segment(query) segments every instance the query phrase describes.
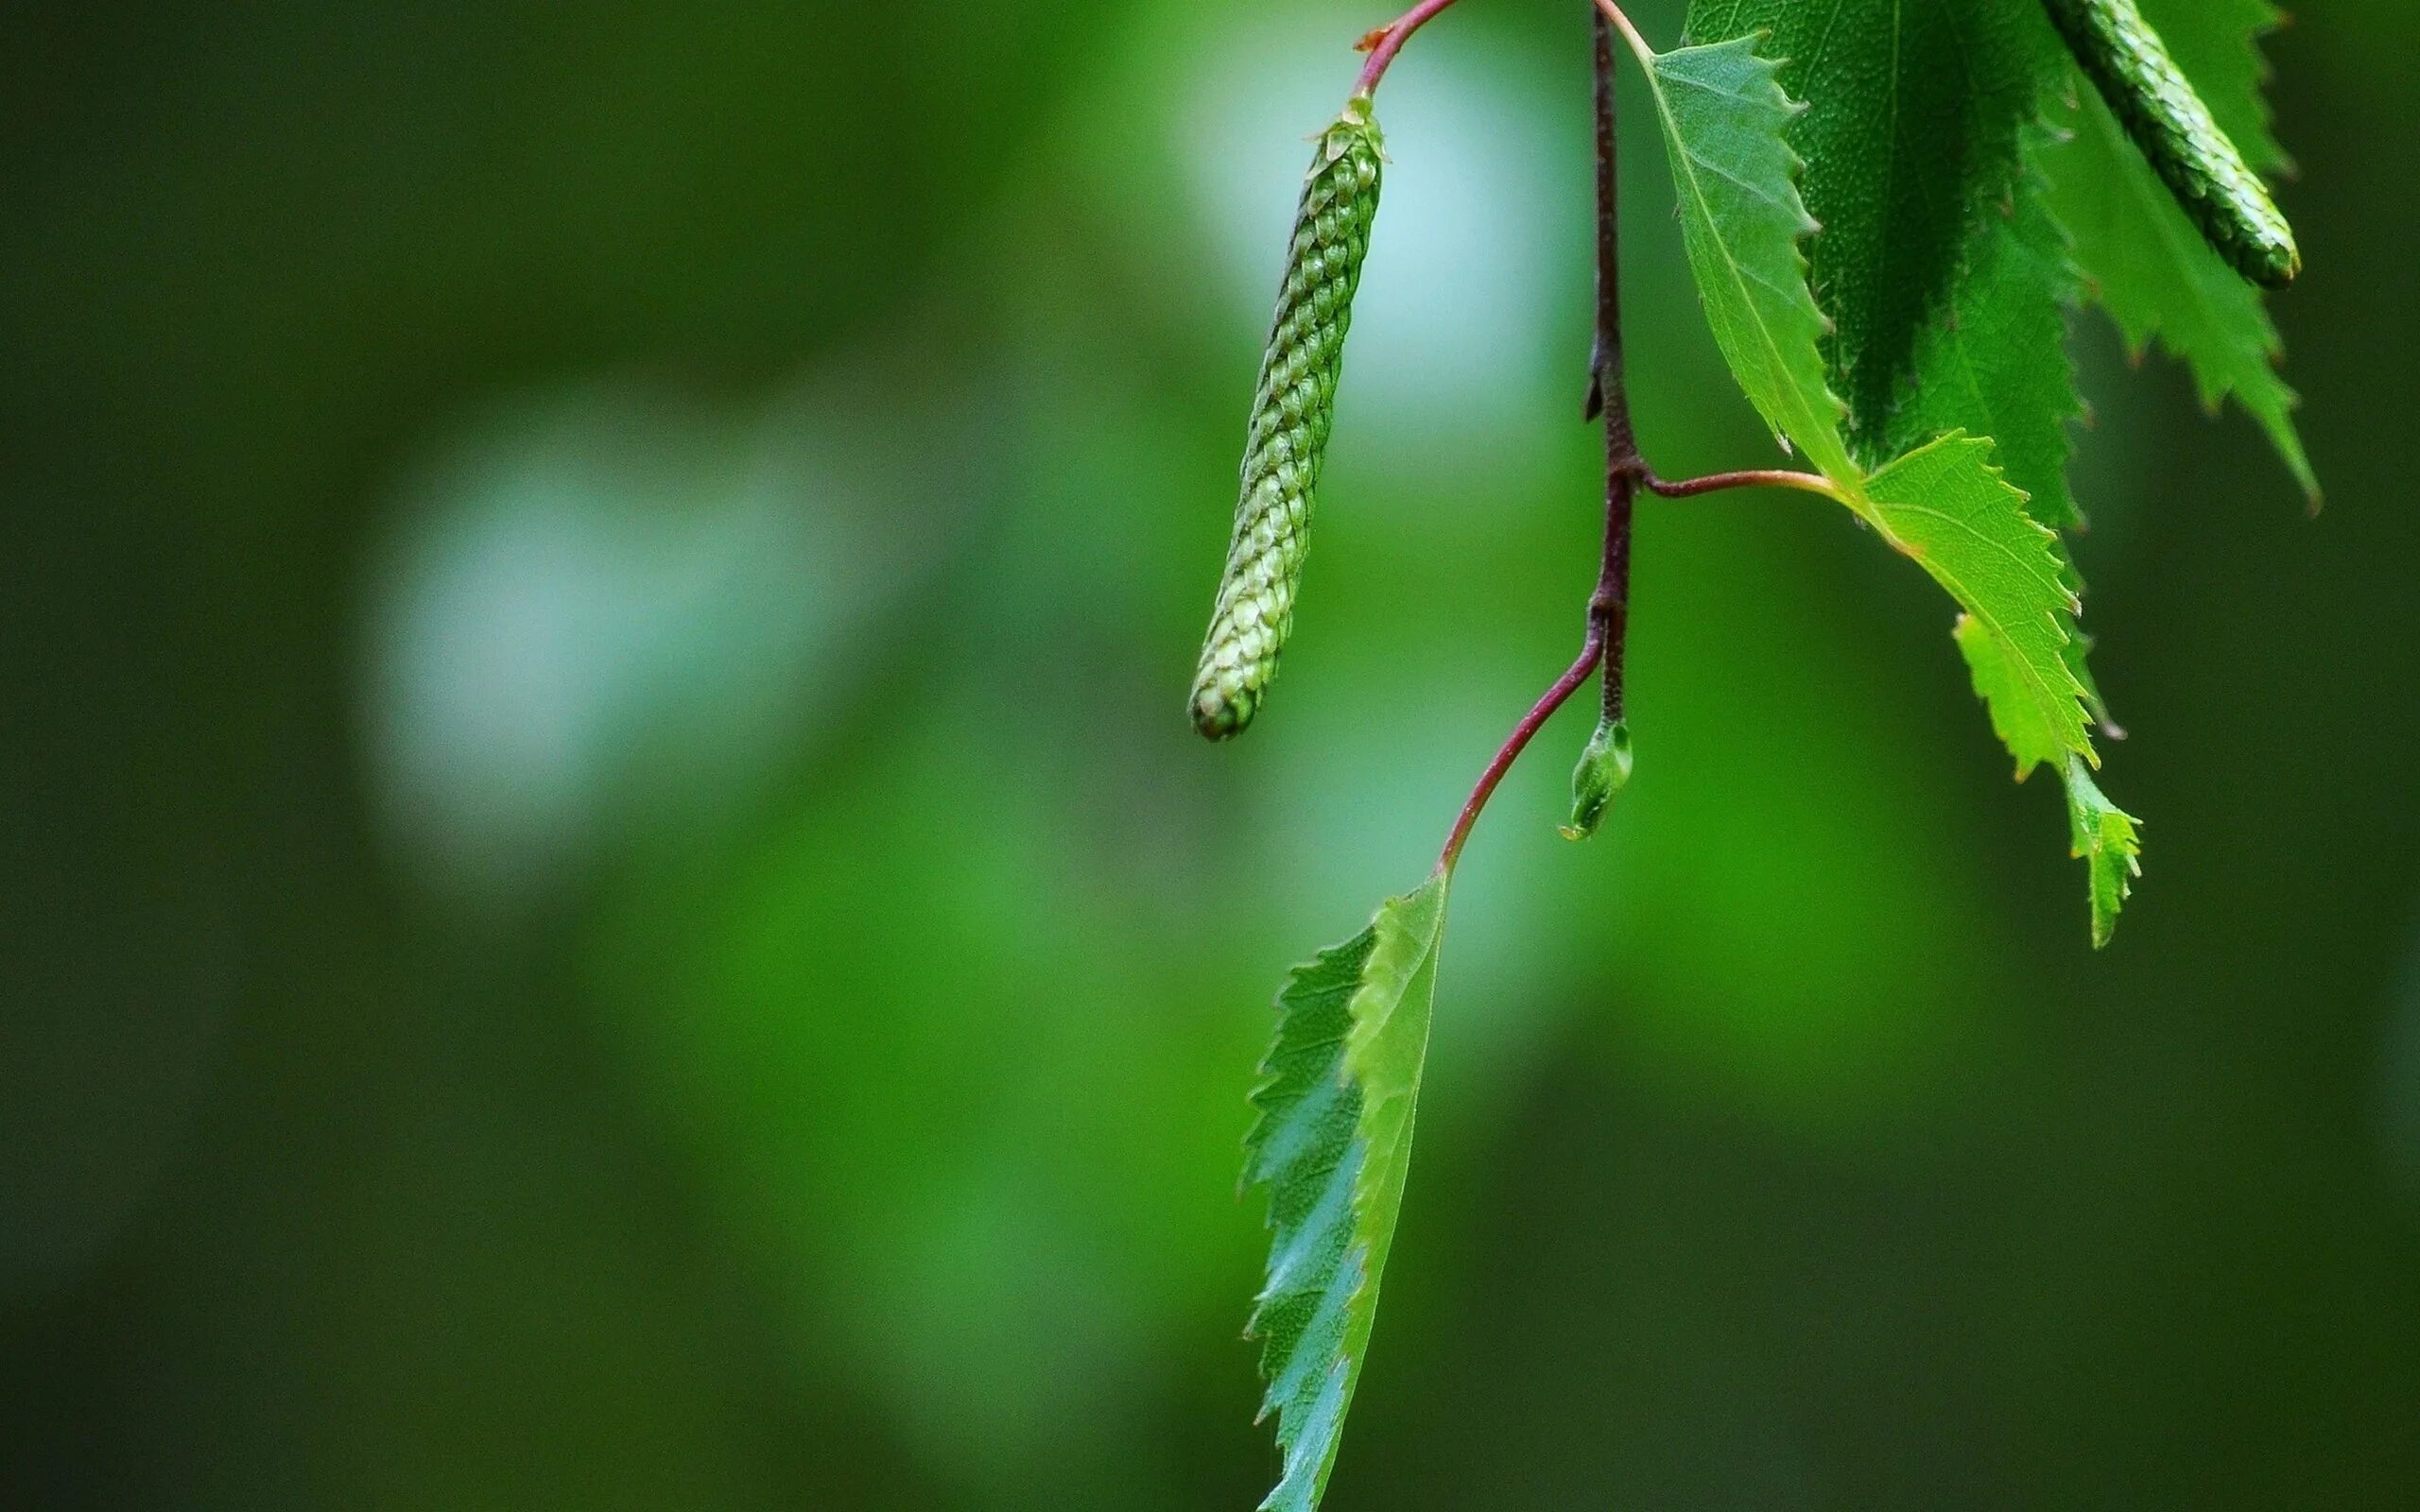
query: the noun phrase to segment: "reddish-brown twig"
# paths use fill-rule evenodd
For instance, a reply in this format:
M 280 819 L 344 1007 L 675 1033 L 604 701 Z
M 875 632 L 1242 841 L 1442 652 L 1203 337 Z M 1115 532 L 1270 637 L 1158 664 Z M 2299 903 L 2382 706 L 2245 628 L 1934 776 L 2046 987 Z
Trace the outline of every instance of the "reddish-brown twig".
M 1459 0 L 1423 0 L 1392 24 L 1372 33 L 1362 41 L 1369 57 L 1355 89 L 1356 95 L 1369 96 L 1374 94 L 1380 81 L 1406 42 L 1424 26 Z

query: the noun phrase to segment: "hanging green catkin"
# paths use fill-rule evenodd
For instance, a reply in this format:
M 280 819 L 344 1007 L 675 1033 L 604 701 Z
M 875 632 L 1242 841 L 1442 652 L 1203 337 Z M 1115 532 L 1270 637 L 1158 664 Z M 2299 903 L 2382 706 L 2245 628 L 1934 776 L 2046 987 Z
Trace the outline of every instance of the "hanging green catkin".
M 1251 722 L 1265 696 L 1288 632 L 1321 470 L 1330 432 L 1343 347 L 1378 199 L 1382 143 L 1366 97 L 1357 95 L 1322 136 L 1299 205 L 1282 291 L 1255 393 L 1230 549 L 1190 698 L 1195 728 L 1213 740 L 1234 736 Z
M 2244 277 L 2265 286 L 2283 287 L 2300 271 L 2300 260 L 2291 231 L 2262 183 L 2221 129 L 2133 0 L 2045 0 L 2048 14 L 2107 104 L 2208 242 Z

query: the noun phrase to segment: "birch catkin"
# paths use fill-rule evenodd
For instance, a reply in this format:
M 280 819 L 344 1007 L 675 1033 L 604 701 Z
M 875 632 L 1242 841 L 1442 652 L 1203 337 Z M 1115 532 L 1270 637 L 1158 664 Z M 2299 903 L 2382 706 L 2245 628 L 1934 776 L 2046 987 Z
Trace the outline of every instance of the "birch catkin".
M 1357 96 L 1321 137 L 1299 206 L 1283 285 L 1254 398 L 1230 549 L 1190 698 L 1195 728 L 1212 740 L 1233 736 L 1249 725 L 1266 696 L 1288 632 L 1332 416 L 1345 337 L 1378 200 L 1382 143 L 1367 97 Z
M 2260 180 L 2221 129 L 2133 0 L 2045 0 L 2048 14 L 2098 91 L 2207 241 L 2245 278 L 2268 287 L 2283 287 L 2300 271 L 2300 260 L 2291 231 Z

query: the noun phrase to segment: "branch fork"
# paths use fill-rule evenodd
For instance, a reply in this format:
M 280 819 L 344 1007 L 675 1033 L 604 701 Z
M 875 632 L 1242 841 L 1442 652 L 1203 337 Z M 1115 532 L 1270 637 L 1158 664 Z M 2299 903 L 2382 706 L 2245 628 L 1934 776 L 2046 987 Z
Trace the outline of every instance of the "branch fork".
M 1812 473 L 1775 470 L 1734 472 L 1676 482 L 1657 477 L 1638 449 L 1627 399 L 1619 286 L 1618 166 L 1613 35 L 1618 29 L 1633 49 L 1645 53 L 1646 44 L 1614 0 L 1595 0 L 1593 12 L 1597 169 L 1597 314 L 1584 419 L 1602 422 L 1605 437 L 1603 547 L 1598 579 L 1588 600 L 1582 644 L 1578 658 L 1512 730 L 1479 778 L 1445 841 L 1437 867 L 1450 872 L 1489 799 L 1541 729 L 1593 675 L 1601 674 L 1600 731 L 1620 730 L 1625 715 L 1629 582 L 1636 494 L 1642 490 L 1660 497 L 1684 498 L 1739 488 L 1783 487 L 1835 495 L 1833 484 Z M 1371 56 L 1357 94 L 1370 94 L 1408 38 L 1456 0 L 1429 0 L 1363 41 Z

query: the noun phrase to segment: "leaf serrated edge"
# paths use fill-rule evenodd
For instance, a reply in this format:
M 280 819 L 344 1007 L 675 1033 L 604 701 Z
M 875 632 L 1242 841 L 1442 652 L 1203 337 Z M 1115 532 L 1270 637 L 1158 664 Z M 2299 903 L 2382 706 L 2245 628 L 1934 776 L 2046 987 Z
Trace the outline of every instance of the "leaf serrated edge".
M 2091 911 L 2094 949 L 2104 949 L 2112 938 L 2118 915 L 2131 895 L 2134 880 L 2141 875 L 2139 818 L 2114 805 L 2081 764 L 2071 758 L 2061 768 L 2068 798 L 2072 855 L 2087 862 L 2088 901 Z
M 1788 348 L 1760 316 L 1748 275 L 1726 237 L 1711 235 L 1773 370 L 1794 403 L 1786 407 L 1807 411 L 1795 419 L 1772 412 L 1749 385 L 1728 351 L 1724 353 L 1748 398 L 1788 450 L 1792 442 L 1826 475 L 1840 481 L 1858 475 L 1841 429 L 1848 406 L 1830 387 L 1819 343 L 1835 326 L 1807 285 L 1806 240 L 1822 230 L 1797 190 L 1806 163 L 1780 129 L 1772 137 L 1784 159 L 1787 203 L 1760 191 L 1759 195 L 1797 221 L 1790 240 L 1791 289 L 1771 289 L 1787 302 L 1802 301 L 1819 337 L 1801 357 L 1806 370 L 1794 369 Z M 1785 125 L 1806 110 L 1806 103 L 1793 98 L 1777 83 L 1781 63 L 1755 51 L 1770 30 L 1711 43 L 1686 45 L 1659 54 L 1625 26 L 1623 34 L 1649 77 L 1677 190 L 1688 195 L 1706 227 L 1718 225 L 1697 170 L 1720 171 L 1687 145 L 1664 86 L 1673 81 L 1773 112 Z M 1740 91 L 1721 89 L 1672 67 L 1676 60 L 1707 58 L 1733 52 L 1745 60 L 1770 89 L 1770 98 L 1760 101 Z M 1711 323 L 1713 303 L 1701 294 Z M 1752 282 L 1772 288 L 1760 278 Z
M 1964 614 L 2004 655 L 2005 663 L 2030 690 L 2031 701 L 2062 749 L 2099 765 L 2090 739 L 2089 692 L 2069 664 L 2066 653 L 2076 637 L 2072 617 L 2082 610 L 2057 549 L 2057 536 L 2029 513 L 2024 492 L 2007 482 L 2003 471 L 1991 460 L 1993 441 L 1955 429 L 1897 458 L 1854 489 L 1843 491 L 1842 501 L 1895 549 L 1920 563 L 1959 603 Z M 1893 528 L 1885 508 L 1921 509 L 1979 536 L 1971 524 L 1937 508 L 1904 505 L 1887 506 L 1875 497 L 1872 485 L 1904 469 L 1928 465 L 1955 452 L 1971 458 L 1980 477 L 2011 497 L 2022 533 L 2041 549 L 2038 563 L 2012 558 L 2018 570 L 2059 594 L 2059 608 L 2043 611 L 2059 653 L 2055 677 L 2024 654 L 2013 627 L 1986 610 L 1984 597 Z M 1979 677 L 1978 683 L 1996 730 L 2017 757 L 2021 781 L 2045 755 L 2020 749 Z
M 1400 1207 L 1426 1041 L 1428 997 L 1421 998 L 1418 1024 L 1396 1026 L 1405 1004 L 1416 993 L 1432 993 L 1451 872 L 1443 867 L 1412 892 L 1387 901 L 1364 931 L 1293 969 L 1278 997 L 1278 1032 L 1250 1098 L 1258 1114 L 1246 1137 L 1245 1181 L 1270 1189 L 1270 1257 L 1246 1335 L 1261 1341 L 1261 1372 L 1266 1382 L 1258 1421 L 1275 1414 L 1284 1465 L 1278 1484 L 1261 1504 L 1265 1512 L 1304 1512 L 1315 1505 L 1331 1472 L 1372 1331 L 1378 1293 Z M 1298 1115 L 1322 1090 L 1318 1078 L 1330 1074 L 1327 1063 L 1303 1064 L 1323 1051 L 1334 1068 L 1327 1091 L 1352 1098 L 1350 1128 L 1330 1164 L 1319 1165 L 1308 1177 L 1319 1184 L 1312 1203 L 1280 1225 L 1279 1178 L 1304 1179 L 1283 1168 L 1313 1146 L 1274 1144 L 1282 1119 Z M 1270 1308 L 1281 1297 L 1309 1301 L 1309 1311 L 1288 1338 L 1268 1328 Z M 1302 1038 L 1299 1015 L 1309 1011 L 1340 1018 Z M 1279 1291 L 1283 1279 L 1315 1283 Z M 1296 1274 L 1297 1262 L 1318 1268 Z

